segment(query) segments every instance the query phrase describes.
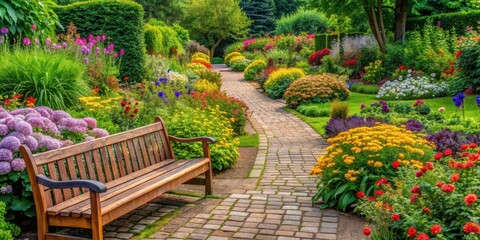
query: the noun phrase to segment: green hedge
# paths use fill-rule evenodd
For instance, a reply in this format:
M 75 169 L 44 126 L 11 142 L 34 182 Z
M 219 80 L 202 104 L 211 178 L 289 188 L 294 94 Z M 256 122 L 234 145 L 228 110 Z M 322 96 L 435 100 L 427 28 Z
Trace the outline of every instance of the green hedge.
M 434 15 L 422 17 L 411 18 L 407 19 L 407 31 L 420 30 L 426 25 L 437 25 L 439 21 L 442 28 L 448 30 L 454 28 L 457 34 L 464 34 L 468 25 L 474 28 L 478 25 L 478 21 L 480 18 L 480 10 L 474 10 L 476 11 L 462 12 L 450 13 Z
M 66 30 L 71 21 L 77 26 L 77 31 L 81 36 L 86 37 L 90 34 L 97 35 L 105 34 L 115 45 L 116 50 L 125 49 L 125 55 L 123 56 L 120 71 L 120 79 L 128 75 L 130 82 L 139 82 L 143 80 L 145 57 L 144 26 L 144 11 L 141 5 L 131 1 L 123 0 L 96 0 L 98 1 L 79 2 L 64 6 L 59 6 L 54 9 L 57 14 L 62 25 Z
M 325 48 L 331 49 L 332 44 L 335 40 L 339 40 L 344 38 L 345 37 L 364 35 L 364 33 L 342 33 L 330 34 L 327 33 L 323 34 L 316 34 L 315 39 L 315 51 L 318 51 Z

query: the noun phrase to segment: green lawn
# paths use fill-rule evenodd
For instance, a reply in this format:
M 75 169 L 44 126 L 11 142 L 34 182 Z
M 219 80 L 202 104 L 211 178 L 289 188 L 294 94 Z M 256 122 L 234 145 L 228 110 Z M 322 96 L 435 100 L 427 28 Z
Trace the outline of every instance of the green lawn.
M 365 94 L 352 92 L 347 102 L 349 103 L 349 115 L 354 115 L 360 113 L 360 105 L 363 104 L 367 105 L 380 101 L 372 94 Z M 441 107 L 445 108 L 444 115 L 449 116 L 455 114 L 461 115 L 462 113 L 459 109 L 455 107 L 451 99 L 453 97 L 443 97 L 441 98 L 427 99 L 423 101 L 429 105 L 433 111 L 437 111 Z M 308 117 L 303 115 L 292 109 L 287 108 L 287 110 L 309 124 L 314 130 L 320 134 L 324 135 L 324 130 L 323 128 L 327 123 L 329 121 L 329 117 Z M 467 118 L 477 118 L 476 115 L 480 114 L 480 108 L 476 104 L 475 100 L 476 96 L 474 95 L 469 95 L 465 100 L 465 114 Z M 323 104 L 318 104 L 319 108 L 326 109 L 330 108 L 330 103 L 325 103 Z M 410 100 L 406 102 L 410 102 L 413 106 L 416 100 Z
M 240 147 L 258 147 L 259 145 L 259 139 L 258 134 L 254 134 L 252 135 L 248 135 L 240 136 L 238 137 L 240 141 Z

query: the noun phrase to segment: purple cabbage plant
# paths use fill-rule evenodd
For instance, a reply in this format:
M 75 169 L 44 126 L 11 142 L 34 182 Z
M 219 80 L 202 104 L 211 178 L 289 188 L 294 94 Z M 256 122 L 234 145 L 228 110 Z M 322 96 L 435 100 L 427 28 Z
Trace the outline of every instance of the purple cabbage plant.
M 445 151 L 447 149 L 451 149 L 455 156 L 457 152 L 461 151 L 460 147 L 464 144 L 475 143 L 480 143 L 480 134 L 473 135 L 468 133 L 457 131 L 451 131 L 450 129 L 446 129 L 436 133 L 432 133 L 427 135 L 426 140 L 430 141 L 435 143 L 436 147 L 436 151 L 441 152 Z
M 405 128 L 413 132 L 422 132 L 425 128 L 420 122 L 416 120 L 410 119 L 405 124 Z
M 351 129 L 359 127 L 368 126 L 370 127 L 375 125 L 376 120 L 374 118 L 370 117 L 366 119 L 363 118 L 358 116 L 353 116 L 346 119 L 334 118 L 330 119 L 329 121 L 325 127 L 325 133 L 328 137 L 332 137 L 336 135 L 341 132 L 347 131 Z

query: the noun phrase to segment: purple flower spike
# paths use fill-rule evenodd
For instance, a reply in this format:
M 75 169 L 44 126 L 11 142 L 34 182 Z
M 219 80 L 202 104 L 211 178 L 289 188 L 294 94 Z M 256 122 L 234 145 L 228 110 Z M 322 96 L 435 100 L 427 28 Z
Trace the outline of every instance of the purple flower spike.
M 10 149 L 0 148 L 0 162 L 3 161 L 9 162 L 13 160 L 13 155 L 12 151 L 8 150 Z
M 26 167 L 25 162 L 22 158 L 16 158 L 14 159 L 13 159 L 11 163 L 10 162 L 11 166 L 11 167 L 13 171 L 21 171 L 25 170 Z
M 5 162 L 3 161 L 1 162 L 0 163 L 0 175 L 5 175 L 11 172 L 12 170 L 11 166 L 9 162 Z M 0 192 L 3 194 L 7 194 L 7 191 L 6 191 L 2 189 L 0 189 Z
M 120 54 L 122 57 L 125 53 L 125 50 L 123 49 L 120 50 Z

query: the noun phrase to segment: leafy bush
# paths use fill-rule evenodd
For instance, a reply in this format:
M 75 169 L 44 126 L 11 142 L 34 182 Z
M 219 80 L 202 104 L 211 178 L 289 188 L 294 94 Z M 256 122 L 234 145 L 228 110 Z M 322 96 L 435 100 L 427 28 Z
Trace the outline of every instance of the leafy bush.
M 242 52 L 243 48 L 243 42 L 236 42 L 229 45 L 225 48 L 225 53 L 224 51 L 225 57 L 231 53 L 236 52 Z M 227 62 L 226 59 L 225 62 Z
M 146 80 L 155 81 L 162 77 L 166 75 L 169 68 L 167 60 L 165 57 L 159 56 L 147 55 L 145 69 L 145 74 Z
M 161 52 L 163 55 L 174 56 L 183 51 L 183 46 L 182 44 L 177 36 L 177 34 L 173 28 L 165 24 L 163 21 L 152 18 L 148 21 L 148 25 L 153 26 L 153 28 L 156 28 L 160 32 L 162 36 L 161 40 L 162 48 L 163 51 Z
M 198 63 L 203 65 L 208 69 L 212 69 L 213 67 L 210 63 L 210 62 L 202 58 L 192 58 L 191 62 L 194 63 Z
M 368 66 L 365 66 L 365 73 L 362 77 L 362 81 L 367 82 L 365 83 L 375 84 L 381 81 L 382 79 L 383 72 L 382 61 L 380 60 L 376 60 L 375 62 L 371 62 Z
M 208 55 L 210 51 L 204 46 L 197 42 L 193 40 L 190 40 L 185 47 L 185 50 L 188 55 L 191 56 L 197 52 L 200 52 L 205 54 Z
M 131 82 L 139 82 L 143 80 L 145 57 L 144 22 L 143 16 L 144 12 L 141 5 L 132 1 L 121 1 L 99 0 L 97 1 L 90 1 L 74 3 L 69 5 L 55 7 L 54 11 L 58 16 L 62 26 L 66 29 L 69 24 L 73 22 L 82 36 L 87 36 L 91 34 L 100 36 L 104 34 L 109 36 L 110 40 L 119 49 L 125 49 L 125 54 L 122 58 L 120 70 L 120 80 L 127 76 Z M 125 33 L 125 29 L 128 29 L 128 33 Z
M 189 31 L 184 28 L 178 24 L 173 24 L 171 27 L 176 33 L 177 38 L 180 42 L 182 46 L 187 44 L 190 40 L 190 38 Z
M 255 60 L 252 62 L 245 68 L 244 73 L 244 78 L 247 80 L 252 80 L 264 70 L 266 70 L 265 69 L 267 65 L 265 61 L 263 60 Z
M 334 59 L 338 60 L 342 59 L 343 60 L 354 58 L 359 56 L 365 48 L 372 49 L 377 49 L 378 45 L 373 35 L 361 35 L 359 36 L 345 37 L 340 40 L 342 41 L 337 41 L 333 42 L 332 46 L 331 55 Z
M 283 17 L 278 20 L 277 19 L 275 31 L 276 35 L 286 34 L 284 35 L 295 33 L 293 34 L 308 33 L 318 33 L 325 32 L 328 28 L 328 20 L 323 13 L 313 10 L 298 10 L 295 14 Z
M 289 65 L 291 60 L 290 52 L 287 50 L 277 49 L 277 48 L 267 52 L 267 58 L 270 59 L 270 58 L 273 59 L 275 64 L 282 65 Z
M 200 52 L 197 52 L 192 55 L 192 59 L 199 58 L 203 59 L 210 63 L 210 56 L 204 53 Z
M 325 133 L 328 137 L 332 137 L 335 136 L 340 133 L 343 132 L 347 131 L 353 128 L 362 127 L 366 126 L 369 127 L 375 126 L 376 119 L 370 117 L 365 119 L 357 116 L 353 116 L 345 119 L 339 118 L 331 118 L 327 124 L 324 128 L 325 129 Z
M 295 108 L 299 105 L 311 103 L 322 103 L 334 100 L 335 99 L 342 100 L 346 100 L 350 93 L 344 81 L 338 76 L 330 74 L 323 74 L 319 75 L 308 75 L 293 82 L 287 89 L 284 96 L 289 106 Z
M 0 201 L 0 239 L 14 239 L 14 236 L 16 236 L 20 234 L 20 230 L 21 229 L 16 226 L 5 221 L 5 215 L 7 211 L 6 206 L 4 202 Z
M 159 53 L 165 54 L 166 50 L 164 49 L 163 42 L 163 37 L 162 33 L 159 28 L 154 26 L 147 23 L 144 28 L 145 42 L 146 47 L 147 51 L 150 55 L 161 54 Z
M 16 217 L 33 217 L 35 210 L 34 204 L 27 174 L 25 170 L 25 161 L 21 158 L 18 150 L 21 144 L 25 144 L 31 149 L 33 153 L 43 152 L 90 140 L 108 135 L 105 130 L 97 128 L 97 121 L 92 118 L 74 119 L 67 113 L 61 110 L 55 111 L 47 107 L 41 107 L 32 108 L 21 108 L 10 111 L 0 108 L 0 187 L 0 200 L 6 203 L 8 211 L 7 219 L 12 219 Z
M 193 85 L 195 91 L 200 91 L 198 92 L 205 91 L 211 91 L 218 90 L 219 88 L 216 84 L 205 79 L 202 79 L 195 81 Z
M 212 64 L 223 64 L 224 62 L 224 60 L 222 58 L 218 57 L 214 57 L 212 60 Z
M 314 66 L 320 65 L 322 64 L 322 60 L 324 56 L 330 55 L 330 49 L 326 48 L 323 49 L 318 51 L 314 53 L 309 57 L 308 61 L 309 65 Z
M 329 56 L 325 56 L 322 60 L 323 61 L 321 66 L 320 69 L 320 73 L 329 73 L 339 75 L 345 75 L 350 76 L 353 72 L 353 70 L 342 66 Z
M 402 100 L 421 99 L 439 97 L 446 96 L 448 84 L 444 83 L 431 83 L 431 80 L 427 77 L 419 77 L 415 78 L 411 77 L 405 78 L 407 79 L 399 78 L 398 80 L 390 81 L 386 82 L 380 89 L 376 97 L 385 100 Z
M 304 70 L 297 68 L 280 68 L 271 73 L 266 81 L 264 85 L 265 91 L 269 97 L 274 98 L 282 98 L 287 88 L 296 80 L 305 76 Z
M 296 112 L 297 111 L 303 115 L 310 117 L 326 117 L 330 116 L 330 111 L 327 107 L 327 109 L 323 108 L 317 104 L 302 104 L 304 105 L 300 105 L 296 108 Z
M 317 174 L 320 178 L 318 185 L 318 193 L 314 196 L 313 201 L 318 201 L 321 197 L 324 201 L 320 208 L 335 208 L 344 211 L 353 203 L 357 200 L 355 194 L 360 190 L 368 196 L 374 187 L 377 180 L 381 178 L 391 181 L 398 173 L 396 164 L 405 165 L 411 165 L 420 169 L 427 160 L 431 159 L 433 154 L 432 149 L 432 144 L 420 137 L 405 129 L 390 125 L 382 124 L 371 127 L 362 127 L 354 128 L 339 134 L 335 137 L 329 138 L 328 141 L 331 145 L 327 149 L 327 153 L 319 158 L 315 167 L 311 170 L 311 174 Z
M 346 119 L 348 115 L 349 107 L 348 102 L 342 102 L 337 100 L 333 100 L 330 107 L 331 109 L 331 118 L 334 119 Z
M 463 132 L 453 131 L 446 129 L 435 133 L 431 133 L 427 135 L 426 139 L 431 142 L 435 143 L 436 151 L 442 152 L 448 149 L 452 151 L 452 156 L 457 156 L 457 153 L 461 151 L 461 146 L 465 144 L 476 143 L 476 144 L 480 143 L 480 134 L 471 134 Z
M 451 151 L 438 152 L 433 159 L 422 168 L 402 167 L 396 179 L 391 183 L 384 181 L 376 186 L 376 196 L 369 199 L 362 196 L 370 194 L 358 194 L 363 198 L 356 210 L 377 226 L 372 237 L 376 239 L 392 239 L 399 236 L 403 238 L 430 239 L 477 239 L 480 232 L 480 228 L 477 217 L 480 213 L 480 209 L 478 203 L 480 175 L 480 171 L 478 167 L 479 149 L 475 143 L 462 146 L 462 158 L 454 160 L 451 157 Z
M 475 41 L 469 44 L 468 44 L 462 48 L 461 53 L 457 60 L 455 67 L 461 69 L 460 73 L 455 79 L 452 85 L 453 85 L 454 89 L 452 89 L 452 92 L 455 93 L 463 91 L 469 88 L 475 89 L 480 87 L 480 71 L 478 67 L 480 64 L 480 42 Z
M 16 0 L 11 0 L 9 1 L 2 1 L 0 8 L 0 26 L 8 28 L 8 36 L 12 38 L 15 37 L 27 37 L 31 38 L 35 36 L 44 39 L 53 35 L 55 28 L 59 23 L 58 18 L 52 8 L 56 4 L 51 0 L 38 1 Z
M 374 85 L 370 85 L 360 84 L 354 83 L 356 84 L 351 84 L 349 90 L 353 92 L 363 93 L 370 94 L 376 94 L 379 92 L 380 88 L 381 87 Z
M 84 77 L 85 68 L 83 64 L 73 59 L 66 52 L 60 52 L 48 54 L 40 50 L 15 50 L 11 52 L 3 52 L 3 56 L 0 60 L 0 92 L 11 95 L 15 93 L 21 93 L 25 95 L 35 97 L 37 105 L 42 105 L 51 107 L 55 109 L 65 109 L 77 105 L 79 97 L 88 95 L 90 91 Z
M 230 66 L 233 71 L 242 72 L 243 72 L 250 63 L 251 61 L 242 56 L 237 56 L 239 57 L 235 57 L 230 60 Z
M 210 136 L 216 139 L 217 143 L 211 145 L 210 148 L 213 169 L 222 170 L 228 168 L 235 164 L 239 156 L 238 150 L 239 142 L 238 138 L 233 137 L 234 133 L 230 121 L 226 116 L 224 112 L 220 110 L 219 106 L 203 108 L 187 109 L 183 111 L 177 111 L 175 115 L 166 123 L 169 134 L 175 136 L 188 138 L 189 137 Z M 188 159 L 202 156 L 202 148 L 201 143 L 185 143 L 171 142 L 177 159 Z
M 234 52 L 227 54 L 224 59 L 224 60 L 228 67 L 230 64 L 231 59 L 232 59 L 236 57 L 243 56 L 243 54 L 239 52 Z
M 219 106 L 220 110 L 224 112 L 226 116 L 231 122 L 232 127 L 234 131 L 235 136 L 240 136 L 245 134 L 245 127 L 247 122 L 248 112 L 247 114 L 248 106 L 244 102 L 240 100 L 233 97 L 228 97 L 225 92 L 221 92 L 218 90 L 211 91 L 195 92 L 192 95 L 194 99 L 201 104 L 203 108 L 210 106 Z
M 441 28 L 449 30 L 454 28 L 460 34 L 465 34 L 467 26 L 476 26 L 480 17 L 480 10 L 472 10 L 470 11 L 464 12 L 446 13 L 428 16 L 411 18 L 407 19 L 407 31 L 417 30 L 421 30 L 425 26 L 437 26 L 440 21 Z
M 220 89 L 222 85 L 222 81 L 221 74 L 217 72 L 210 70 L 206 69 L 198 72 L 199 74 L 200 79 L 204 79 L 208 81 L 217 85 L 218 87 L 218 89 Z

